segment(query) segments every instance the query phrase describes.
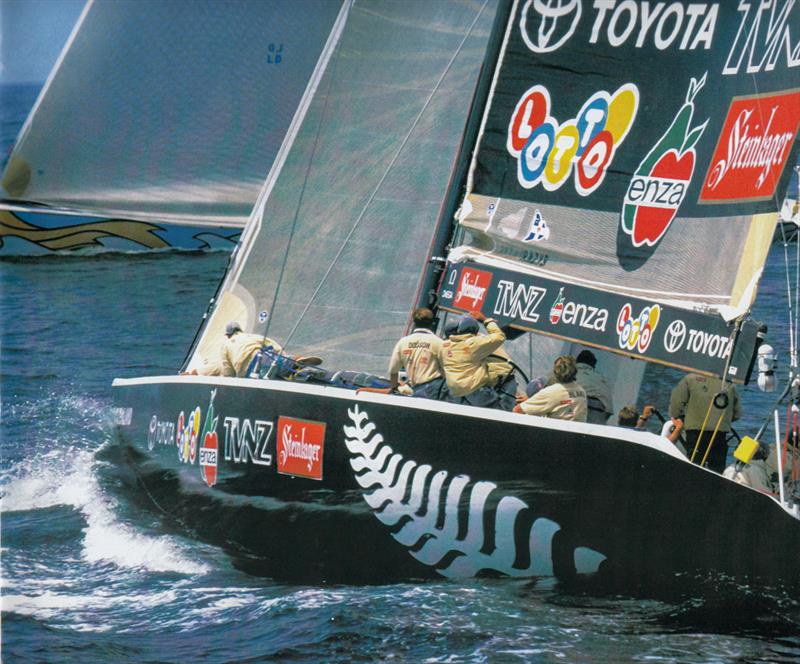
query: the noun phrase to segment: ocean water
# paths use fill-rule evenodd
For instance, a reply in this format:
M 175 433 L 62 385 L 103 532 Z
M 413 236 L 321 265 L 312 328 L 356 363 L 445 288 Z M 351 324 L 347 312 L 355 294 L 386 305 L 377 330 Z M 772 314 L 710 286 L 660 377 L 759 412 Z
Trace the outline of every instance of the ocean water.
M 112 378 L 175 372 L 228 262 L 227 253 L 104 254 L 0 260 L 0 438 L 2 655 L 5 662 L 131 662 L 388 661 L 411 662 L 800 662 L 800 599 L 744 587 L 724 589 L 698 578 L 695 588 L 666 597 L 624 596 L 575 591 L 550 581 L 484 580 L 365 586 L 297 586 L 248 575 L 236 569 L 222 550 L 202 542 L 170 518 L 168 505 L 161 513 L 131 489 L 116 458 L 110 415 Z M 770 342 L 779 348 L 785 370 L 788 325 L 782 246 L 772 251 L 755 316 L 770 325 Z M 651 365 L 647 371 L 641 403 L 652 402 L 665 410 L 670 390 L 681 374 Z M 753 432 L 769 413 L 775 395 L 760 394 L 753 386 L 741 389 L 745 412 L 739 432 Z

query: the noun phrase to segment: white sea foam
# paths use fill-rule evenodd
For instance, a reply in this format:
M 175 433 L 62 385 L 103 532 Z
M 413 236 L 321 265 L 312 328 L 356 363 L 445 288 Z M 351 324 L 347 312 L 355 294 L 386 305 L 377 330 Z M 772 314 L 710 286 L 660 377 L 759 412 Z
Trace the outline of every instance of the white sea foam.
M 76 428 L 73 441 L 50 441 L 45 434 L 29 447 L 31 454 L 3 475 L 0 508 L 4 513 L 45 509 L 60 505 L 69 506 L 81 512 L 86 522 L 83 532 L 83 558 L 90 563 L 109 562 L 121 568 L 141 568 L 155 572 L 175 572 L 185 574 L 203 574 L 211 570 L 209 566 L 196 560 L 196 554 L 173 536 L 144 534 L 131 525 L 121 522 L 116 514 L 117 500 L 104 492 L 97 480 L 95 453 L 103 436 L 103 424 L 108 418 L 107 408 L 95 400 L 75 397 L 58 400 L 57 409 L 68 419 L 78 420 L 86 432 L 87 425 L 92 430 L 84 441 Z M 29 408 L 22 404 L 15 416 L 24 415 Z M 73 428 L 60 426 L 61 430 Z

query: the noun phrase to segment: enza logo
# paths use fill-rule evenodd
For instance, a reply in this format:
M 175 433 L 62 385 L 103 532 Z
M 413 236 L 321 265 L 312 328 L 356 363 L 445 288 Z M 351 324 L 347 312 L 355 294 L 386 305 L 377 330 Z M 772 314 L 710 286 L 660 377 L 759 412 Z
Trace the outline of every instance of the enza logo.
M 508 127 L 507 150 L 517 161 L 517 179 L 522 187 L 529 189 L 541 184 L 549 192 L 560 188 L 574 170 L 574 187 L 580 195 L 587 196 L 600 186 L 617 149 L 625 139 L 634 121 L 639 105 L 639 90 L 634 84 L 625 84 L 611 94 L 605 91 L 596 92 L 583 105 L 575 117 L 560 123 L 551 115 L 550 92 L 543 85 L 536 85 L 528 89 L 518 101 Z
M 645 306 L 637 317 L 633 317 L 633 310 L 630 304 L 626 303 L 620 311 L 617 322 L 618 342 L 621 349 L 632 351 L 636 350 L 640 353 L 646 352 L 649 346 L 659 321 L 661 312 L 660 306 L 656 304 Z
M 685 101 L 669 127 L 639 165 L 625 195 L 621 216 L 621 228 L 630 237 L 634 247 L 645 245 L 654 246 L 666 233 L 687 193 L 693 174 L 696 160 L 695 145 L 705 130 L 708 120 L 692 128 L 691 124 L 694 111 L 694 99 L 707 79 L 705 73 L 700 80 L 691 79 Z
M 764 200 L 772 197 L 790 152 L 792 143 L 800 122 L 800 90 L 777 94 L 733 99 L 699 197 L 700 202 Z
M 277 452 L 278 462 L 277 469 L 279 473 L 319 480 L 322 480 L 322 465 L 326 423 L 303 420 L 280 416 L 278 420 L 278 429 Z
M 544 53 L 553 51 L 561 47 L 573 34 L 581 17 L 582 7 L 581 0 L 528 0 L 522 8 L 519 26 L 522 37 L 527 47 L 535 53 Z
M 490 272 L 468 268 L 464 268 L 461 273 L 461 277 L 453 304 L 457 307 L 467 310 L 480 310 L 485 300 L 488 291 L 491 284 L 492 276 Z

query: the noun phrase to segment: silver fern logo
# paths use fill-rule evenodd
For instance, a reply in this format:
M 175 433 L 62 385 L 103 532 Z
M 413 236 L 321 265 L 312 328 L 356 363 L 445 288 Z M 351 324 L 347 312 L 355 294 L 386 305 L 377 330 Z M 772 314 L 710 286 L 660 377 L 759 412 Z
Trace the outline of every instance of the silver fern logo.
M 492 570 L 514 577 L 553 576 L 552 538 L 562 526 L 543 516 L 534 520 L 527 542 L 529 556 L 518 556 L 514 533 L 518 516 L 530 506 L 512 495 L 492 496 L 494 519 L 494 547 L 485 547 L 485 515 L 490 511 L 487 501 L 498 485 L 487 481 L 474 482 L 466 475 L 455 475 L 447 485 L 444 503 L 441 498 L 449 473 L 403 457 L 386 444 L 367 414 L 356 405 L 347 412 L 354 426 L 344 426 L 345 441 L 351 456 L 350 463 L 365 500 L 381 523 L 391 529 L 392 536 L 409 551 L 411 556 L 448 578 L 473 576 L 484 570 Z M 575 550 L 575 563 L 578 573 L 594 573 L 605 556 L 589 548 L 580 547 Z M 459 534 L 459 505 L 467 505 L 467 534 Z M 516 559 L 531 560 L 525 568 L 513 567 Z

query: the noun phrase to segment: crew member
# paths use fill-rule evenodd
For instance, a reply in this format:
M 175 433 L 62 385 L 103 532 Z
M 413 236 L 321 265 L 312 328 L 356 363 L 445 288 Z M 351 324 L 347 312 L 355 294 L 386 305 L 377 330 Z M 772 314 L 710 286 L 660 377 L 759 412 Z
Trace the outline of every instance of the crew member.
M 669 411 L 670 417 L 683 420 L 685 429 L 687 454 L 694 464 L 706 464 L 709 469 L 721 473 L 725 468 L 728 450 L 727 439 L 731 430 L 731 423 L 740 417 L 741 409 L 737 391 L 732 384 L 728 384 L 722 393 L 722 379 L 687 373 L 672 391 Z
M 587 421 L 591 423 L 605 424 L 612 413 L 612 393 L 604 377 L 596 370 L 597 358 L 591 350 L 582 350 L 576 358 L 577 376 L 576 381 L 586 390 L 588 412 Z
M 432 330 L 435 323 L 433 312 L 427 308 L 417 308 L 411 316 L 415 326 L 409 335 L 403 337 L 396 343 L 389 364 L 390 385 L 386 388 L 361 388 L 359 392 L 391 393 L 398 390 L 400 383 L 400 372 L 405 372 L 412 396 L 435 399 L 442 398 L 445 385 L 443 370 L 440 361 L 442 341 Z
M 512 375 L 513 369 L 502 347 L 507 336 L 492 318 L 487 318 L 481 311 L 474 311 L 460 319 L 456 332 L 442 344 L 442 364 L 451 402 L 510 410 L 513 406 L 516 389 L 516 382 Z M 479 323 L 484 323 L 487 334 L 479 334 L 480 328 Z
M 273 354 L 278 355 L 282 353 L 282 347 L 275 341 L 262 335 L 244 333 L 238 322 L 232 321 L 226 325 L 225 337 L 217 359 L 207 363 L 189 373 L 214 376 L 244 377 L 249 375 L 257 355 L 263 349 L 270 349 Z
M 577 372 L 575 358 L 567 354 L 556 358 L 553 369 L 553 376 L 555 380 L 553 384 L 543 388 L 527 399 L 523 396 L 519 398 L 519 403 L 514 407 L 514 411 L 538 416 L 582 422 L 587 421 L 587 404 L 586 391 L 576 380 Z

